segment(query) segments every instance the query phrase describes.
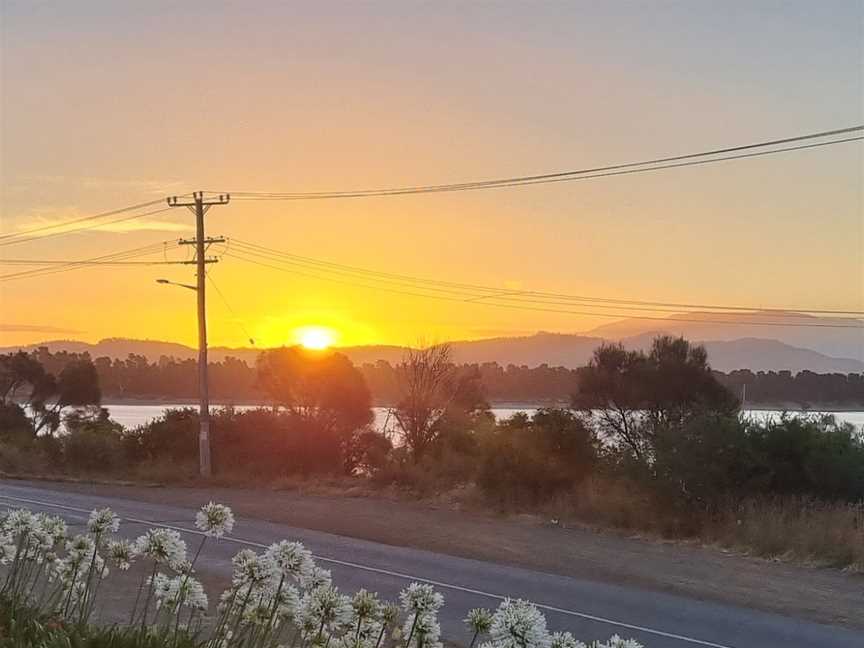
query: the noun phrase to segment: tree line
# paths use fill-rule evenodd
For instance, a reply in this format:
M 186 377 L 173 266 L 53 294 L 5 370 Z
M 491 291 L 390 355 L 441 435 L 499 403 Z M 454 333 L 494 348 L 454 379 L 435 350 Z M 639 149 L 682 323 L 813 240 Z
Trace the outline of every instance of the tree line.
M 742 414 L 737 392 L 726 387 L 710 369 L 705 349 L 682 338 L 660 336 L 647 353 L 604 343 L 579 373 L 578 388 L 568 403 L 497 421 L 492 415 L 481 366 L 455 365 L 447 344 L 409 351 L 396 367 L 373 366 L 396 389 L 386 427 L 373 426 L 373 395 L 365 373 L 341 353 L 289 347 L 262 352 L 249 380 L 270 405 L 249 410 L 224 407 L 213 412 L 211 427 L 214 475 L 222 483 L 272 485 L 295 479 L 344 479 L 421 496 L 468 493 L 490 508 L 548 513 L 562 511 L 588 523 L 714 538 L 721 528 L 726 542 L 756 544 L 767 556 L 790 551 L 821 555 L 837 565 L 864 564 L 860 541 L 860 502 L 864 501 L 864 434 L 830 416 L 805 415 L 760 421 Z M 115 423 L 99 405 L 102 394 L 98 366 L 118 366 L 127 378 L 154 366 L 137 360 L 98 362 L 79 356 L 52 356 L 47 367 L 29 354 L 0 355 L 0 472 L 93 475 L 173 482 L 197 479 L 198 415 L 194 407 L 174 409 L 148 424 L 129 430 Z
M 821 374 L 805 370 L 800 372 L 738 370 L 727 373 L 712 371 L 718 382 L 741 399 L 745 405 L 757 405 L 800 408 L 841 407 L 864 407 L 864 373 L 839 373 Z M 140 355 L 131 354 L 124 359 L 100 357 L 92 361 L 104 399 L 143 399 L 184 400 L 197 398 L 197 361 L 164 356 L 153 362 Z M 569 369 L 544 364 L 534 367 L 489 363 L 459 365 L 460 372 L 476 375 L 489 402 L 566 404 L 578 392 L 587 375 L 587 368 Z M 229 357 L 209 364 L 210 393 L 212 400 L 231 403 L 264 402 L 266 395 L 259 382 L 256 368 L 237 358 Z M 377 405 L 395 404 L 400 396 L 397 367 L 384 360 L 358 366 Z M 67 365 L 92 362 L 88 353 L 52 352 L 43 347 L 27 354 L 53 375 L 59 375 Z

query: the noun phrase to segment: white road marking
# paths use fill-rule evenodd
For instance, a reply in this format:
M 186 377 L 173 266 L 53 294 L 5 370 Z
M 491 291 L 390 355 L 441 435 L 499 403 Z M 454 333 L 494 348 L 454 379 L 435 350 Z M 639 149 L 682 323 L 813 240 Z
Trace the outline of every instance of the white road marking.
M 625 629 L 632 630 L 711 648 L 733 648 L 735 647 L 628 623 L 581 612 L 539 603 L 533 603 L 536 607 L 549 611 L 576 617 Z M 484 591 L 403 573 L 322 556 L 314 555 L 317 560 L 370 572 L 377 573 L 411 581 L 424 582 L 438 587 L 486 597 L 497 600 L 505 600 L 505 596 Z M 0 498 L 55 508 L 78 513 L 89 513 L 91 510 L 49 502 L 0 494 Z M 142 519 L 124 516 L 125 521 L 141 524 L 158 526 L 196 535 L 206 535 L 199 530 Z M 238 538 L 222 537 L 220 541 L 267 549 L 268 545 Z

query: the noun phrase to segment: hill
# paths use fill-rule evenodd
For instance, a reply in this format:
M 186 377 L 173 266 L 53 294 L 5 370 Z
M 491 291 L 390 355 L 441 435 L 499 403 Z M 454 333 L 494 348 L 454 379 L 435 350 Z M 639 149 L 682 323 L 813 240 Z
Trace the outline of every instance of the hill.
M 614 329 L 606 329 L 606 336 L 541 332 L 533 335 L 452 342 L 455 361 L 459 363 L 496 362 L 504 366 L 511 364 L 533 367 L 543 364 L 573 368 L 586 364 L 595 348 L 605 340 L 621 341 L 627 348 L 646 349 L 659 331 L 655 330 L 630 336 L 614 337 Z M 744 337 L 736 339 L 705 339 L 691 333 L 690 339 L 703 343 L 708 351 L 711 364 L 715 369 L 726 372 L 738 369 L 750 369 L 754 371 L 785 370 L 796 372 L 806 369 L 818 373 L 864 373 L 864 361 L 849 357 L 834 357 L 809 348 L 797 347 L 775 339 Z M 131 354 L 141 355 L 153 362 L 165 355 L 183 359 L 198 357 L 196 349 L 180 344 L 162 341 L 109 338 L 93 344 L 78 341 L 58 340 L 20 347 L 0 349 L 1 353 L 21 348 L 28 351 L 44 345 L 53 351 L 88 352 L 94 358 L 103 356 L 124 358 Z M 382 360 L 395 364 L 403 356 L 404 347 L 389 345 L 365 345 L 338 348 L 356 364 L 371 363 Z M 249 348 L 213 347 L 208 351 L 211 361 L 220 361 L 233 356 L 252 365 L 261 349 Z

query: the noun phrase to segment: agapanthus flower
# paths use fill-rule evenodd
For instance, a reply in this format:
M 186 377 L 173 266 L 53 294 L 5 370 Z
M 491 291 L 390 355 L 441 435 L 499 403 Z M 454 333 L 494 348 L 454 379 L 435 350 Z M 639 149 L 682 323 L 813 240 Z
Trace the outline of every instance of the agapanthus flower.
M 0 534 L 0 565 L 5 565 L 14 560 L 17 548 L 11 535 L 9 534 Z
M 232 560 L 234 568 L 233 575 L 233 582 L 235 586 L 254 585 L 258 585 L 269 579 L 273 578 L 275 574 L 275 568 L 273 562 L 267 557 L 263 555 L 259 555 L 252 551 L 244 549 L 237 553 Z
M 403 608 L 408 612 L 432 613 L 436 612 L 443 606 L 444 598 L 440 593 L 435 592 L 431 585 L 412 582 L 408 587 L 400 592 L 399 597 Z
M 243 612 L 243 622 L 247 624 L 262 627 L 269 624 L 272 614 L 271 607 L 264 601 L 259 601 L 253 605 L 247 606 Z
M 138 537 L 135 544 L 136 552 L 161 564 L 180 565 L 186 560 L 186 544 L 175 530 L 162 528 L 148 529 L 146 534 Z
M 491 627 L 492 619 L 492 612 L 484 608 L 474 608 L 469 611 L 467 616 L 464 621 L 471 631 L 479 635 L 487 633 Z
M 211 501 L 200 509 L 196 515 L 195 526 L 209 536 L 219 538 L 232 532 L 235 521 L 233 514 L 230 508 L 221 504 L 217 504 Z
M 351 602 L 355 617 L 360 621 L 363 621 L 377 617 L 381 608 L 381 603 L 375 593 L 371 593 L 364 589 L 359 589 L 352 598 Z
M 169 595 L 170 589 L 171 578 L 160 571 L 147 579 L 147 584 L 151 586 L 153 590 L 153 595 L 156 601 L 157 609 L 161 607 Z
M 436 612 L 432 611 L 416 612 L 408 616 L 403 626 L 402 632 L 408 643 L 408 648 L 441 648 L 440 635 L 440 626 L 438 621 Z
M 493 644 L 498 648 L 550 648 L 551 638 L 547 630 L 545 617 L 534 605 L 521 599 L 508 599 L 500 604 L 493 616 L 490 631 L 490 637 Z
M 117 568 L 122 571 L 128 570 L 131 564 L 137 555 L 136 546 L 125 538 L 118 540 L 112 540 L 108 542 L 107 549 L 108 555 L 110 559 Z
M 65 540 L 68 530 L 66 522 L 61 518 L 57 516 L 51 516 L 45 515 L 41 521 L 42 528 L 52 539 L 55 544 L 58 544 Z
M 66 549 L 68 557 L 72 560 L 79 563 L 90 558 L 95 549 L 95 543 L 91 537 L 83 534 L 79 534 L 66 541 Z
M 575 639 L 571 633 L 567 632 L 556 632 L 551 635 L 550 648 L 588 648 L 586 644 Z
M 314 566 L 305 574 L 301 575 L 300 585 L 305 589 L 310 590 L 316 589 L 322 587 L 329 587 L 332 582 L 331 572 L 318 566 Z
M 94 509 L 89 516 L 88 525 L 88 531 L 95 536 L 100 536 L 108 532 L 115 533 L 119 530 L 120 518 L 109 508 L 98 509 Z
M 8 531 L 15 535 L 29 535 L 35 530 L 39 528 L 39 518 L 27 509 L 16 509 L 9 512 L 4 521 L 4 528 Z
M 300 618 L 314 620 L 316 628 L 323 627 L 332 633 L 346 626 L 351 623 L 353 611 L 350 598 L 342 594 L 334 587 L 327 585 L 311 590 L 301 599 L 298 614 Z
M 298 582 L 308 578 L 315 566 L 311 552 L 300 543 L 285 540 L 271 544 L 264 554 L 271 560 L 281 576 L 289 577 Z
M 161 578 L 155 582 L 156 587 L 154 593 L 157 599 L 157 606 L 166 606 L 168 610 L 176 614 L 181 606 L 200 611 L 206 611 L 208 606 L 208 598 L 200 581 L 187 575 L 178 575 L 170 579 L 163 574 L 158 574 Z
M 288 620 L 292 619 L 296 616 L 300 602 L 300 598 L 299 593 L 296 588 L 290 585 L 287 586 L 283 585 L 279 591 L 273 593 L 271 600 L 276 606 L 276 616 L 281 620 Z
M 611 637 L 604 643 L 597 643 L 596 648 L 643 648 L 642 644 L 633 639 L 624 639 L 616 634 Z

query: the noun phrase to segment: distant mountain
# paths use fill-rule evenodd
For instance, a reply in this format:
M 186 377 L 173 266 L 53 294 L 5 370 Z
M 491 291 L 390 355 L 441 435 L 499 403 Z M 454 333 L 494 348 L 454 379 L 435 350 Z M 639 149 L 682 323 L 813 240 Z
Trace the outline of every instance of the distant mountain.
M 497 362 L 504 366 L 509 364 L 533 366 L 544 364 L 574 368 L 586 364 L 595 348 L 605 340 L 621 341 L 628 348 L 647 349 L 656 335 L 663 331 L 652 321 L 655 330 L 624 336 L 616 336 L 621 332 L 639 330 L 628 323 L 617 328 L 607 327 L 604 336 L 540 332 L 535 335 L 452 342 L 455 360 L 460 363 Z M 848 357 L 835 357 L 807 348 L 802 348 L 777 340 L 758 337 L 743 337 L 736 339 L 710 339 L 691 333 L 687 337 L 706 346 L 711 364 L 716 369 L 726 372 L 737 369 L 801 371 L 807 369 L 820 373 L 864 373 L 864 361 Z M 124 358 L 131 353 L 156 361 L 163 355 L 181 359 L 197 358 L 197 350 L 181 344 L 151 340 L 135 340 L 111 338 L 93 344 L 75 341 L 58 340 L 22 347 L 26 351 L 45 345 L 53 351 L 89 352 L 92 358 L 104 356 Z M 395 363 L 403 356 L 405 348 L 391 345 L 368 345 L 338 348 L 357 364 L 373 363 L 379 360 Z M 208 351 L 211 361 L 220 361 L 227 357 L 234 357 L 253 365 L 261 349 L 214 347 Z M 15 347 L 0 350 L 6 352 L 19 349 Z
M 850 358 L 864 363 L 864 323 L 861 319 L 837 317 L 820 317 L 799 314 L 759 311 L 751 313 L 715 313 L 693 312 L 670 315 L 667 319 L 632 318 L 618 321 L 592 329 L 585 334 L 612 340 L 623 340 L 643 335 L 665 333 L 680 335 L 692 340 L 729 341 L 749 339 L 775 340 L 791 346 L 816 351 L 827 356 L 838 358 Z M 818 324 L 818 326 L 795 326 L 790 324 Z

